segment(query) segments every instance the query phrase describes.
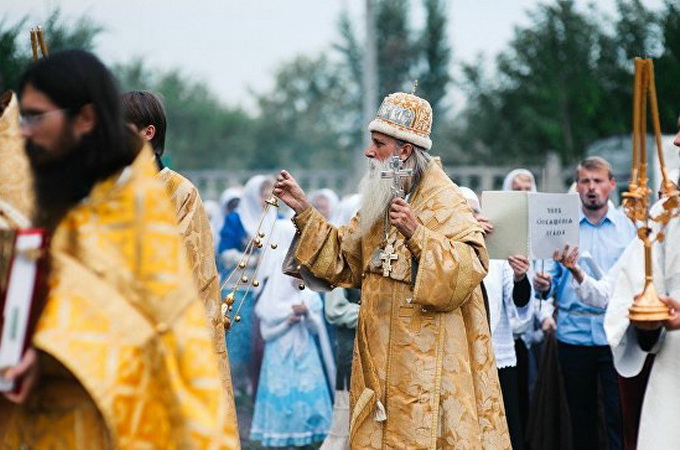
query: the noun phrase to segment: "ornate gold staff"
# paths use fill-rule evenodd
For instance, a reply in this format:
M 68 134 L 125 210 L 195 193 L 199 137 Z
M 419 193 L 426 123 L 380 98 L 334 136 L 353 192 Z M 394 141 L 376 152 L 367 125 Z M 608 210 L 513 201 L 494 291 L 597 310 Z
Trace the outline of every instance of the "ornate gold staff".
M 46 42 L 44 38 L 44 31 L 42 26 L 38 25 L 36 35 L 37 33 L 37 37 L 41 52 L 43 57 L 47 57 L 48 55 L 48 50 Z
M 654 75 L 653 60 L 645 58 L 635 58 L 633 119 L 633 155 L 629 191 L 623 194 L 623 204 L 626 214 L 638 228 L 638 238 L 643 241 L 645 252 L 645 285 L 643 291 L 634 297 L 633 305 L 629 309 L 629 320 L 641 322 L 666 320 L 670 318 L 669 308 L 660 300 L 652 280 L 652 245 L 656 242 L 663 242 L 665 235 L 663 231 L 668 222 L 679 214 L 679 193 L 677 187 L 669 180 L 662 148 L 660 125 Z M 646 137 L 647 125 L 647 98 L 649 98 L 653 127 L 662 177 L 661 196 L 666 199 L 663 204 L 663 212 L 653 218 L 649 212 L 651 190 L 648 185 Z M 652 237 L 652 222 L 660 223 L 660 230 Z
M 42 54 L 42 58 L 48 56 L 48 50 L 46 42 L 44 38 L 44 32 L 43 27 L 39 25 L 35 28 L 30 28 L 30 36 L 32 52 L 33 59 L 34 61 L 38 60 L 40 56 L 38 51 L 40 48 L 40 53 Z
M 34 28 L 30 28 L 30 36 L 33 60 L 35 61 L 39 58 L 38 49 L 38 43 L 37 32 Z
M 273 194 L 273 188 L 270 196 L 265 202 L 265 206 L 259 221 L 256 234 L 249 241 L 243 254 L 235 267 L 221 286 L 221 290 L 233 282 L 229 292 L 224 298 L 221 307 L 221 312 L 223 317 L 225 329 L 228 332 L 233 324 L 241 321 L 240 313 L 248 294 L 252 289 L 260 287 L 260 282 L 257 277 L 260 271 L 261 265 L 267 249 L 277 250 L 278 243 L 272 243 L 271 240 L 275 224 L 275 220 L 266 234 L 262 229 L 264 220 L 271 208 L 279 208 L 278 200 Z M 258 255 L 252 278 L 249 278 L 246 274 L 247 269 L 256 249 L 263 249 Z M 240 287 L 245 287 L 245 291 L 234 311 L 236 293 Z M 305 289 L 305 284 L 299 283 L 299 289 Z

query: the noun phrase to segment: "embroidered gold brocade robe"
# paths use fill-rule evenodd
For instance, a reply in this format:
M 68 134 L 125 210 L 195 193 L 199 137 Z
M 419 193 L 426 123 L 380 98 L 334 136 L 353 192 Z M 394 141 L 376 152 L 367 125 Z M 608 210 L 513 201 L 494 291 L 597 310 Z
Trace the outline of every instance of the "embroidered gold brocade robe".
M 17 97 L 10 90 L 0 96 L 0 126 L 0 228 L 28 228 L 33 211 L 33 189 L 30 165 L 24 151 L 24 142 L 21 136 L 19 120 L 19 107 Z
M 41 352 L 41 367 L 48 368 L 25 405 L 17 406 L 0 401 L 0 434 L 5 448 L 20 448 L 21 443 L 35 449 L 72 448 L 192 448 L 239 448 L 238 435 L 232 412 L 221 383 L 217 359 L 206 323 L 205 309 L 200 300 L 177 232 L 176 217 L 163 186 L 155 179 L 156 169 L 149 149 L 145 148 L 132 165 L 121 173 L 95 185 L 88 197 L 70 211 L 55 230 L 50 246 L 51 266 L 47 303 L 38 324 L 32 343 Z
M 396 249 L 398 257 L 388 278 L 382 276 L 382 268 L 371 263 L 377 249 L 382 247 L 382 220 L 363 238 L 359 237 L 359 217 L 355 216 L 349 224 L 338 229 L 328 224 L 313 207 L 294 218 L 300 233 L 294 253 L 295 259 L 316 276 L 336 286 L 362 288 L 362 296 L 352 369 L 350 441 L 352 449 L 441 449 L 460 448 L 509 449 L 510 443 L 480 284 L 486 273 L 488 258 L 480 228 L 459 191 L 437 164 L 431 164 L 409 201 L 420 223 L 414 234 L 406 243 L 393 226 L 389 236 L 397 238 Z
M 221 313 L 221 298 L 218 273 L 216 269 L 212 230 L 198 190 L 192 183 L 180 174 L 166 167 L 156 175 L 163 183 L 175 209 L 179 230 L 186 252 L 190 266 L 202 300 L 205 306 L 212 335 L 213 345 L 218 356 L 221 380 L 231 408 L 234 423 L 236 423 L 236 415 L 234 403 L 232 383 L 225 338 L 224 326 Z

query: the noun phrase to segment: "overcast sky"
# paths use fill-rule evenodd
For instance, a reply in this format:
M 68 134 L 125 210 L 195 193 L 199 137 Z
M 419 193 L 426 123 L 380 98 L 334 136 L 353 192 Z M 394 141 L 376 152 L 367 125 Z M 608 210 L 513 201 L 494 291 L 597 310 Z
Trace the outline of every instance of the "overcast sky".
M 0 16 L 12 23 L 27 14 L 33 24 L 39 22 L 56 6 L 60 6 L 64 14 L 74 18 L 86 13 L 107 29 L 97 40 L 97 51 L 106 63 L 125 62 L 140 56 L 145 57 L 150 65 L 165 69 L 179 67 L 187 73 L 207 81 L 226 104 L 248 106 L 249 90 L 264 91 L 272 86 L 273 74 L 280 64 L 298 54 L 315 55 L 328 48 L 337 37 L 337 19 L 342 9 L 347 8 L 359 27 L 362 23 L 364 0 L 73 0 L 0 0 Z M 472 60 L 479 52 L 491 57 L 504 47 L 512 36 L 514 26 L 528 23 L 526 11 L 535 7 L 541 0 L 448 0 L 447 6 L 449 14 L 448 34 L 454 53 L 454 61 Z M 596 0 L 597 6 L 609 14 L 614 11 L 614 0 Z M 664 0 L 642 0 L 645 5 L 660 9 Z M 422 1 L 412 0 L 415 22 L 423 15 L 417 8 Z M 585 7 L 587 0 L 576 0 L 580 7 Z

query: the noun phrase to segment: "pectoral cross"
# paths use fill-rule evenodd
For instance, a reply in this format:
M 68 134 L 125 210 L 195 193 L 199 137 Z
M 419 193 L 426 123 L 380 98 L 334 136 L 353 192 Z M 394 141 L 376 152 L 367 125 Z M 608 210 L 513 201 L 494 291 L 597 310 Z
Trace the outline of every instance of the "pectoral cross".
M 392 190 L 395 197 L 404 198 L 404 192 L 402 178 L 410 177 L 413 176 L 413 169 L 404 169 L 402 160 L 397 155 L 392 155 L 389 160 L 389 170 L 381 171 L 381 179 L 387 179 L 391 178 L 393 183 Z
M 392 261 L 396 261 L 398 258 L 398 254 L 394 253 L 395 248 L 392 241 L 386 243 L 385 247 L 380 255 L 380 260 L 382 261 L 383 277 L 388 277 L 392 270 Z
M 422 325 L 422 321 L 425 319 L 429 320 L 433 320 L 434 316 L 430 313 L 424 312 L 419 305 L 408 304 L 410 305 L 399 306 L 399 317 L 406 318 L 410 318 L 410 330 L 414 332 L 420 332 Z

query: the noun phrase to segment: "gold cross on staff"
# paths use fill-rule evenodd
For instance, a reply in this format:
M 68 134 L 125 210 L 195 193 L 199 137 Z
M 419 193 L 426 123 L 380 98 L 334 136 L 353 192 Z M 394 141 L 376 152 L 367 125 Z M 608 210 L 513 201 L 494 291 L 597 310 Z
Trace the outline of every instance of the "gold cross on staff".
M 392 242 L 387 242 L 385 247 L 380 255 L 380 260 L 382 261 L 383 277 L 388 277 L 392 270 L 392 261 L 396 261 L 398 258 L 398 254 L 394 253 L 394 247 Z
M 410 305 L 399 306 L 399 317 L 406 318 L 410 318 L 410 330 L 414 332 L 420 332 L 422 326 L 422 322 L 424 319 L 429 320 L 434 320 L 434 314 L 423 311 L 419 305 L 408 304 Z

